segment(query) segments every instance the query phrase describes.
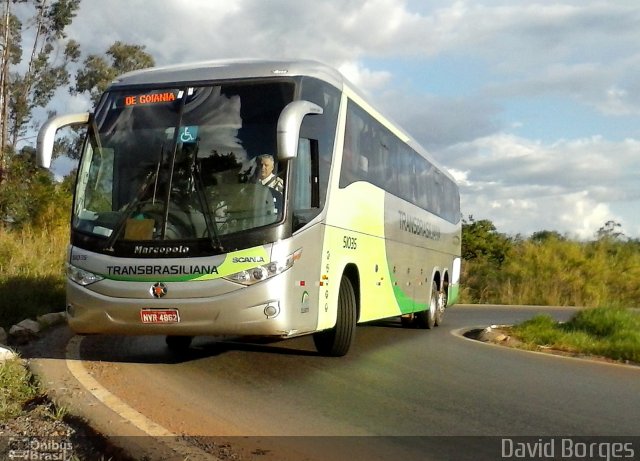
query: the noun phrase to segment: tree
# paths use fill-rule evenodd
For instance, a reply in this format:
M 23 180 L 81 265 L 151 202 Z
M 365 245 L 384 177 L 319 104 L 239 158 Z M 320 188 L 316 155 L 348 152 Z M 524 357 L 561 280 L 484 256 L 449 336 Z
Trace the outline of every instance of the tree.
M 5 0 L 0 31 L 2 52 L 0 56 L 0 109 L 2 128 L 0 132 L 0 182 L 6 173 L 7 155 L 15 150 L 19 137 L 25 133 L 28 122 L 32 119 L 33 111 L 36 107 L 45 107 L 54 95 L 55 90 L 69 82 L 68 64 L 77 60 L 80 54 L 78 43 L 72 40 L 66 40 L 65 28 L 72 23 L 81 0 L 59 0 L 50 2 L 46 0 Z M 33 16 L 26 21 L 34 32 L 27 65 L 22 65 L 23 47 L 23 23 L 11 10 L 11 3 L 28 3 L 33 9 Z
M 462 229 L 462 258 L 467 261 L 480 258 L 485 259 L 498 266 L 503 263 L 511 246 L 511 242 L 509 238 L 503 234 L 497 232 L 496 228 L 490 220 L 483 219 L 478 221 L 474 220 L 473 216 L 469 216 L 469 220 L 463 220 Z
M 128 72 L 154 66 L 156 61 L 150 54 L 144 51 L 145 46 L 124 43 L 118 40 L 109 47 L 104 56 L 93 54 L 84 59 L 82 67 L 75 74 L 75 85 L 68 90 L 72 94 L 88 93 L 94 106 L 97 104 L 102 94 L 113 80 L 119 75 Z M 85 128 L 71 128 L 76 133 L 59 140 L 53 154 L 64 152 L 71 158 L 77 160 L 80 154 L 82 139 L 81 133 Z
M 552 240 L 561 241 L 567 240 L 566 238 L 556 231 L 543 230 L 541 231 L 534 232 L 530 238 L 531 241 L 535 243 L 542 244 Z
M 51 221 L 51 210 L 67 210 L 69 206 L 59 206 L 59 200 L 68 201 L 71 196 L 69 188 L 56 183 L 51 173 L 36 169 L 34 149 L 24 147 L 18 152 L 18 144 L 34 120 L 34 109 L 45 108 L 58 88 L 67 87 L 71 93 L 88 92 L 94 102 L 114 77 L 121 73 L 154 65 L 154 59 L 140 46 L 116 42 L 107 50 L 107 57 L 92 55 L 85 60 L 85 68 L 75 73 L 76 80 L 70 88 L 69 65 L 80 60 L 80 46 L 76 41 L 66 39 L 65 31 L 75 16 L 81 0 L 0 0 L 0 225 L 17 227 Z M 79 136 L 77 130 L 75 134 L 56 140 L 55 153 L 77 152 Z
M 57 186 L 50 172 L 36 167 L 35 154 L 32 147 L 24 147 L 19 154 L 13 156 L 9 159 L 7 173 L 3 184 L 0 188 L 0 226 L 8 225 L 14 228 L 19 228 L 25 225 L 37 222 L 46 208 L 52 203 L 56 202 L 58 195 L 70 196 L 69 192 L 64 191 Z
M 6 148 L 8 132 L 9 98 L 9 71 L 11 65 L 20 64 L 22 51 L 20 44 L 21 25 L 18 19 L 11 13 L 10 6 L 10 2 L 6 0 L 3 11 L 2 21 L 0 25 L 0 31 L 2 35 L 0 62 L 0 171 L 0 180 L 2 177 L 2 173 L 4 169 L 4 155 Z
M 612 220 L 608 220 L 596 233 L 597 240 L 617 240 L 622 241 L 626 240 L 626 236 L 622 231 L 622 225 L 619 223 Z
M 106 53 L 106 57 L 97 55 L 89 55 L 84 61 L 82 68 L 77 71 L 76 78 L 76 82 L 75 87 L 71 90 L 72 94 L 76 94 L 85 92 L 89 94 L 93 103 L 97 103 L 101 95 L 115 77 L 123 73 L 154 66 L 155 62 L 152 56 L 144 51 L 145 47 L 140 45 L 132 45 L 118 41 L 109 47 Z

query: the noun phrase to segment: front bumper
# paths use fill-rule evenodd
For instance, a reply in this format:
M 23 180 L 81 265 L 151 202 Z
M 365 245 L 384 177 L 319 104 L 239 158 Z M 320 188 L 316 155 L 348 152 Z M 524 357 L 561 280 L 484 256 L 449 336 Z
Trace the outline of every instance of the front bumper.
M 308 326 L 302 331 L 291 307 L 284 298 L 284 286 L 288 277 L 286 273 L 280 276 L 252 286 L 244 287 L 213 297 L 178 299 L 173 298 L 147 299 L 119 298 L 98 293 L 69 280 L 67 282 L 67 309 L 69 326 L 75 332 L 81 334 L 169 335 L 220 335 L 290 337 L 309 332 Z M 143 323 L 140 314 L 142 309 L 178 309 L 180 319 L 179 323 Z M 190 284 L 193 289 L 197 289 L 197 284 L 210 282 L 180 282 Z M 119 282 L 127 284 L 142 282 Z

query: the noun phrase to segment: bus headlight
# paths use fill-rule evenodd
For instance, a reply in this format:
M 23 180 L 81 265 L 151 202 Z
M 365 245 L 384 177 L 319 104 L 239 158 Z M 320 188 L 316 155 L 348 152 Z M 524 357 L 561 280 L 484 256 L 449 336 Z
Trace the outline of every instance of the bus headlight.
M 104 279 L 104 277 L 85 270 L 79 268 L 70 264 L 66 264 L 66 269 L 67 275 L 69 279 L 83 286 L 86 286 Z
M 301 256 L 302 250 L 300 249 L 287 256 L 284 260 L 271 262 L 248 270 L 238 272 L 224 277 L 225 279 L 245 285 L 251 285 L 275 276 L 289 269 Z

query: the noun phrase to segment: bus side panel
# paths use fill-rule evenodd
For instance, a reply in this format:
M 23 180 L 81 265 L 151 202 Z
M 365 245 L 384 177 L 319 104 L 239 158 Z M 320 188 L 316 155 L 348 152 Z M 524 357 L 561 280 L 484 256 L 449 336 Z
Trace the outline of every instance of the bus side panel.
M 324 244 L 325 268 L 330 282 L 324 293 L 326 304 L 321 306 L 319 328 L 331 327 L 335 321 L 335 309 L 340 278 L 347 263 L 356 265 L 360 280 L 360 322 L 425 310 L 428 305 L 434 273 L 439 272 L 442 278 L 447 271 L 450 278 L 454 260 L 459 254 L 459 227 L 391 195 L 372 185 L 364 182 L 355 182 L 345 188 L 334 191 L 332 198 L 340 206 L 330 206 L 327 218 L 328 226 Z
M 443 280 L 445 272 L 451 281 L 455 259 L 459 261 L 460 251 L 460 223 L 453 224 L 414 205 L 388 194 L 386 198 L 385 211 L 385 233 L 387 240 L 389 265 L 396 268 L 394 288 L 403 313 L 426 310 L 430 297 L 431 286 L 437 272 Z M 450 292 L 457 292 L 456 288 L 450 288 Z M 408 299 L 412 297 L 413 307 Z M 412 260 L 408 263 L 409 254 Z
M 296 261 L 291 269 L 290 282 L 283 297 L 286 301 L 286 305 L 295 328 L 302 332 L 311 332 L 317 329 L 320 305 L 323 309 L 325 303 L 322 278 L 324 262 L 324 254 L 320 254 L 320 244 L 325 238 L 325 225 L 319 223 L 305 228 L 289 239 L 274 245 L 274 252 L 279 245 L 286 246 L 286 252 L 290 254 L 301 249 L 300 259 Z
M 386 254 L 386 244 L 384 236 L 384 214 L 385 192 L 365 182 L 357 182 L 343 189 L 334 190 L 331 197 L 332 203 L 328 208 L 327 227 L 324 244 L 325 265 L 324 269 L 328 276 L 329 284 L 321 296 L 327 300 L 324 309 L 321 305 L 319 328 L 331 327 L 335 323 L 337 299 L 340 279 L 347 264 L 353 264 L 357 267 L 359 278 L 360 308 L 360 321 L 389 317 L 401 314 L 389 276 L 391 269 L 388 264 Z

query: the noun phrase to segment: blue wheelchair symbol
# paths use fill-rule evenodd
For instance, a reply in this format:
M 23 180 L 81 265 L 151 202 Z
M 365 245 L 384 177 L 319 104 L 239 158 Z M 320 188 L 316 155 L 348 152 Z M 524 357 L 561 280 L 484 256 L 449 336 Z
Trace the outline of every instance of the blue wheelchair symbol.
M 179 138 L 180 142 L 185 143 L 194 143 L 197 141 L 198 133 L 198 126 L 184 126 L 180 128 L 179 134 Z

